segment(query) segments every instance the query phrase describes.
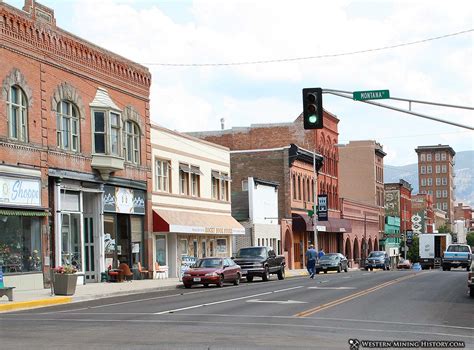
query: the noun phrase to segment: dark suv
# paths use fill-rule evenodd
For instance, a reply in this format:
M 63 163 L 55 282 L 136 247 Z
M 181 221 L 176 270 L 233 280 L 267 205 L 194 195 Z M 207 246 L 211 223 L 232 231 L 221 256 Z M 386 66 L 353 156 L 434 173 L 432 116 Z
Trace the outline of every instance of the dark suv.
M 372 270 L 375 268 L 381 268 L 384 270 L 390 270 L 390 259 L 388 255 L 385 251 L 372 251 L 369 255 L 365 261 L 365 270 Z

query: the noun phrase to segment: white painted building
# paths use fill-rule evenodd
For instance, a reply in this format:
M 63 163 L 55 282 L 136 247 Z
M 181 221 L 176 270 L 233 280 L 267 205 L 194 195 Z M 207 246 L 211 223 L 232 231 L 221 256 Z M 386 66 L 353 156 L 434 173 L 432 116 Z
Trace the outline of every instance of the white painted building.
M 208 256 L 230 256 L 233 235 L 244 235 L 244 228 L 231 216 L 230 167 L 230 157 L 228 148 L 205 141 L 152 124 L 151 130 L 153 191 L 152 196 L 153 218 L 153 260 L 160 265 L 160 269 L 166 271 L 165 276 L 178 277 L 185 261 Z
M 233 251 L 234 255 L 241 247 L 256 246 L 267 246 L 271 247 L 279 254 L 281 253 L 280 232 L 280 226 L 278 222 L 278 183 L 250 177 L 242 182 L 242 191 L 237 192 L 235 197 L 236 201 L 233 205 L 233 213 L 239 213 L 238 218 L 245 228 L 245 236 L 238 236 L 234 237 Z
M 457 239 L 456 242 L 462 244 L 466 244 L 467 242 L 467 236 L 468 230 L 466 226 L 465 220 L 455 220 L 454 223 L 453 228 L 453 232 Z

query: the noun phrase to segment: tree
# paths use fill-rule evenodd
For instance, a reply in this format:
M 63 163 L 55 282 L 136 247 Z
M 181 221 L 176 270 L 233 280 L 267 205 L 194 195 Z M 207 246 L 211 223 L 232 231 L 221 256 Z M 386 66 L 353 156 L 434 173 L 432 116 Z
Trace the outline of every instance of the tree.
M 474 247 L 474 232 L 471 232 L 467 234 L 466 238 L 467 240 L 467 244 L 471 246 L 472 247 Z
M 419 256 L 419 237 L 413 237 L 412 243 L 407 253 L 407 259 L 409 259 L 412 263 L 419 262 L 420 257 Z
M 438 233 L 450 233 L 450 230 L 449 232 L 448 228 L 446 224 L 441 226 L 438 229 Z

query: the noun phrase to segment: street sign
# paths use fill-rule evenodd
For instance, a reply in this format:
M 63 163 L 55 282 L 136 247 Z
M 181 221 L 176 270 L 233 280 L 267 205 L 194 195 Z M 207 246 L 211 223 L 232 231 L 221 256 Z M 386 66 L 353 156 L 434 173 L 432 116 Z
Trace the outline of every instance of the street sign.
M 413 240 L 413 231 L 411 230 L 407 230 L 406 233 L 406 240 L 407 244 L 411 244 Z
M 307 213 L 309 217 L 313 217 L 314 213 L 314 211 L 312 210 L 307 210 Z
M 386 99 L 390 98 L 390 95 L 389 90 L 374 90 L 370 91 L 357 91 L 353 92 L 353 99 L 355 100 L 362 101 L 367 100 L 382 99 Z
M 318 205 L 317 209 L 318 221 L 328 221 L 328 207 L 327 202 L 328 204 L 328 198 L 327 194 L 320 194 L 322 195 L 318 195 Z

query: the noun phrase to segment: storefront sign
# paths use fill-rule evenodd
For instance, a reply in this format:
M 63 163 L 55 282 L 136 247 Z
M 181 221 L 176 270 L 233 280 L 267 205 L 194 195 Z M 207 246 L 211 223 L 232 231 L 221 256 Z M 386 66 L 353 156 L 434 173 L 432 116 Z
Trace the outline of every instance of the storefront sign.
M 318 221 L 327 221 L 328 219 L 328 198 L 327 194 L 320 194 L 322 195 L 318 195 L 318 207 L 317 209 Z
M 210 227 L 191 226 L 183 225 L 169 225 L 169 231 L 172 232 L 179 233 L 202 234 L 222 234 L 237 235 L 241 235 L 245 234 L 245 228 L 232 228 Z
M 0 204 L 22 205 L 27 206 L 41 206 L 41 187 L 40 180 L 28 179 L 19 179 L 8 177 L 0 177 Z
M 145 215 L 145 192 L 141 190 L 130 189 L 126 188 L 110 186 L 104 186 L 104 211 L 109 212 L 129 214 L 136 214 Z

